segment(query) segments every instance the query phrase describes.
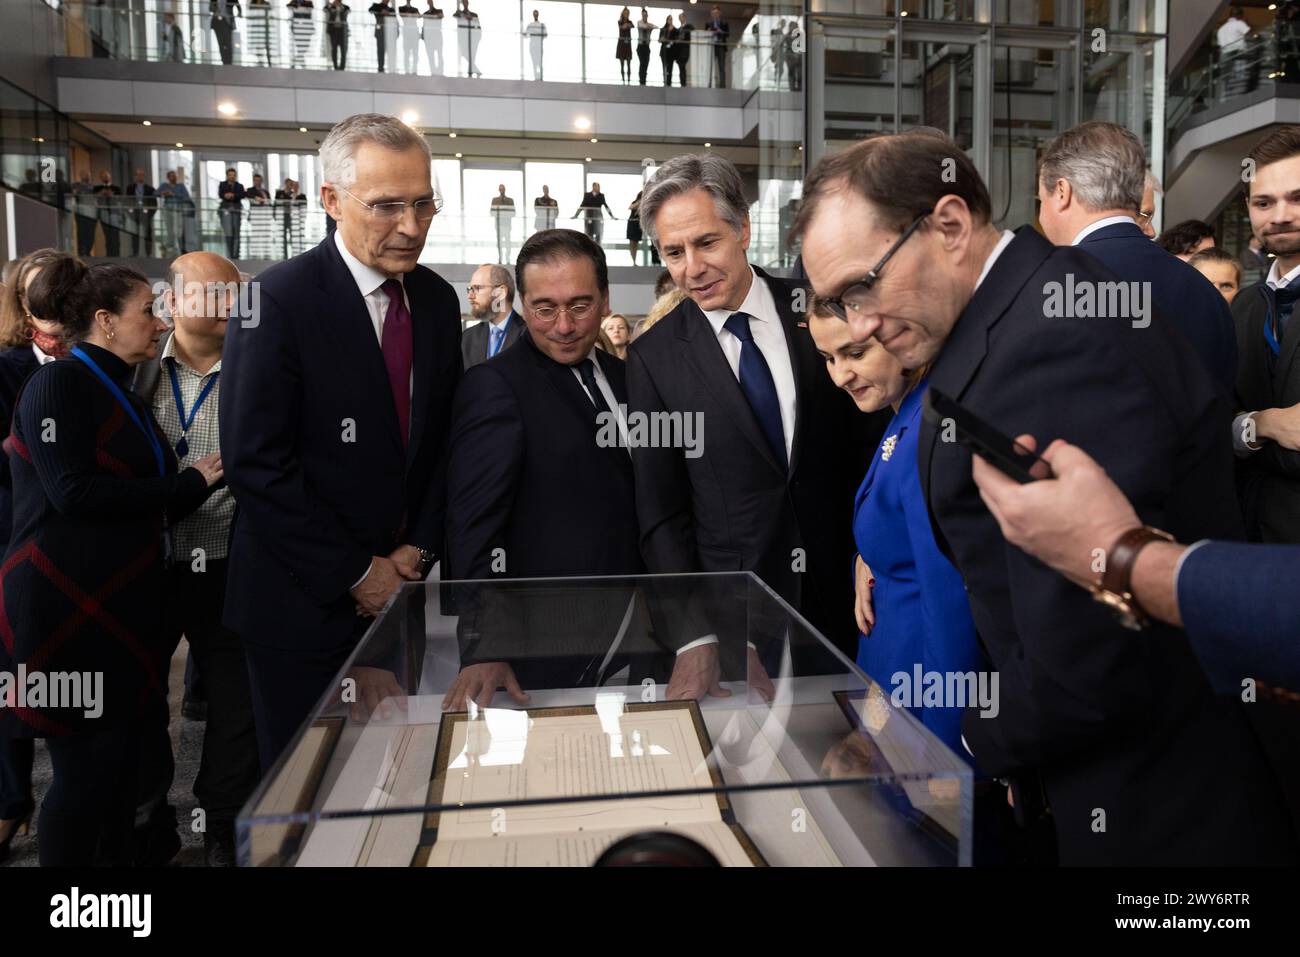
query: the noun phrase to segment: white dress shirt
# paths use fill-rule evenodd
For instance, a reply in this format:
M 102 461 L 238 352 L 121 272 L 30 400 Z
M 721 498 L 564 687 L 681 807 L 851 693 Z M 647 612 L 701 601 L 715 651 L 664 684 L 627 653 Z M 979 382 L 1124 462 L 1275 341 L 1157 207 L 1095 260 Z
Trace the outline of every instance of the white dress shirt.
M 1259 451 L 1264 445 L 1257 439 L 1253 444 L 1247 442 L 1245 437 L 1246 429 L 1245 421 L 1256 415 L 1260 409 L 1240 413 L 1233 418 L 1232 435 L 1234 451 L 1239 458 L 1248 457 L 1251 453 Z M 1275 257 L 1265 280 L 1266 285 L 1275 290 L 1290 286 L 1300 275 L 1300 266 L 1296 266 L 1284 275 L 1280 275 L 1280 260 Z
M 762 354 L 772 375 L 780 408 L 787 462 L 791 457 L 796 425 L 796 391 L 792 363 L 783 325 L 770 289 L 765 281 L 756 275 L 751 265 L 751 281 L 748 294 L 737 310 L 709 310 L 704 313 L 711 325 L 733 373 L 739 382 L 742 342 L 723 327 L 725 323 L 735 312 L 743 312 L 751 316 L 750 331 L 754 342 Z
M 977 290 L 991 270 L 996 261 L 1005 249 L 1014 239 L 1014 232 L 1004 229 L 999 241 L 986 259 L 972 292 Z
M 1115 224 L 1127 223 L 1136 225 L 1136 222 L 1132 216 L 1117 215 L 1100 219 L 1086 226 L 1075 235 L 1070 245 L 1075 246 L 1079 245 L 1082 240 L 1092 233 Z
M 1275 258 L 1272 263 L 1266 279 L 1267 285 L 1274 290 L 1289 286 L 1300 274 L 1300 264 L 1284 275 L 1279 275 L 1280 265 L 1280 260 Z
M 45 353 L 35 343 L 31 343 L 31 347 L 38 361 L 38 365 L 41 366 L 51 362 L 56 361 L 56 357 Z

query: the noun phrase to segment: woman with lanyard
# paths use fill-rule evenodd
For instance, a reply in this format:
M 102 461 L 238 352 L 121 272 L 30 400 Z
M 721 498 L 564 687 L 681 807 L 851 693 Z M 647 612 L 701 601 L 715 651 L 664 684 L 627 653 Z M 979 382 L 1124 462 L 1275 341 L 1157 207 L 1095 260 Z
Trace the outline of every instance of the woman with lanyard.
M 72 355 L 36 370 L 21 391 L 6 444 L 13 476 L 14 530 L 0 572 L 0 670 L 27 678 L 11 686 L 10 700 L 0 711 L 0 736 L 45 738 L 54 776 L 42 805 L 37 829 L 41 865 L 121 864 L 130 862 L 140 730 L 149 710 L 161 706 L 169 666 L 162 648 L 162 578 L 168 526 L 198 508 L 223 476 L 219 455 L 211 455 L 178 473 L 176 458 L 145 404 L 126 389 L 133 365 L 153 356 L 165 325 L 157 316 L 147 279 L 129 267 L 106 263 L 90 267 L 70 257 L 44 268 L 27 292 L 30 309 L 43 317 L 59 317 Z M 48 689 L 62 688 L 67 694 L 35 694 L 42 676 Z

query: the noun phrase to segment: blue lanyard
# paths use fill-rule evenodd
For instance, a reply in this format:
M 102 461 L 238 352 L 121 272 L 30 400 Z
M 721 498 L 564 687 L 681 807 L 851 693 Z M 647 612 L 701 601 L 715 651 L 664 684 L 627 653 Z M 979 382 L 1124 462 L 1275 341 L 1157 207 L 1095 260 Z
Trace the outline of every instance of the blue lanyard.
M 187 418 L 174 363 L 165 363 L 169 373 L 173 394 L 181 425 L 182 436 L 177 445 L 178 454 L 183 458 L 188 450 L 187 434 L 193 423 L 199 410 L 217 382 L 219 373 L 214 373 L 201 390 Z
M 154 430 L 147 426 L 121 389 L 78 345 L 71 350 L 72 355 L 84 363 L 102 382 L 125 411 L 127 415 L 148 440 L 159 471 L 160 476 L 167 474 L 161 444 Z

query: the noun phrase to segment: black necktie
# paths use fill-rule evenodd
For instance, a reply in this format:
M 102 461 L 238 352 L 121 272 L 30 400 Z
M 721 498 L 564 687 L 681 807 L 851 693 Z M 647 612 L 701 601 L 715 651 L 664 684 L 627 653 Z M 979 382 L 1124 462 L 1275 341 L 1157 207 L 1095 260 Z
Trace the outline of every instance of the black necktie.
M 595 360 L 593 356 L 578 364 L 577 369 L 591 401 L 597 413 L 611 411 L 602 391 L 598 387 L 593 368 Z

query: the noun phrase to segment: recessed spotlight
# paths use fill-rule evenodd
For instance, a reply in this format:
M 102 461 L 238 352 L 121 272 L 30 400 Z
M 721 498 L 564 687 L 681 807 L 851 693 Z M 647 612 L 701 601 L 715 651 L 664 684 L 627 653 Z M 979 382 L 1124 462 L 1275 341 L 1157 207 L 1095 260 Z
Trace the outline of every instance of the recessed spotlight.
M 45 143 L 45 138 L 41 136 L 32 137 L 32 141 L 36 143 Z
M 457 137 L 459 135 L 455 132 L 449 132 L 448 136 L 453 139 Z
M 588 156 L 584 158 L 585 163 L 586 162 L 590 162 L 592 161 L 592 157 Z
M 463 157 L 463 153 L 459 152 L 455 152 L 455 158 L 459 159 Z
M 219 113 L 225 116 L 233 116 L 239 111 L 233 102 L 228 101 L 224 101 L 218 104 L 217 109 Z
M 708 149 L 712 146 L 711 142 L 706 142 L 703 144 L 704 148 Z
M 590 139 L 590 143 L 595 144 L 599 142 L 597 137 L 591 137 Z
M 405 110 L 401 115 L 401 120 L 409 126 L 413 126 L 419 121 L 419 114 L 413 110 Z
M 908 16 L 908 11 L 904 10 L 903 10 L 901 11 L 900 12 L 900 17 L 904 17 Z
M 584 116 L 578 116 L 574 121 L 575 128 L 582 130 L 587 130 L 591 128 L 592 124 L 591 120 Z
M 184 143 L 182 142 L 176 142 L 175 145 L 176 148 L 180 149 L 184 148 Z
M 797 147 L 798 151 L 803 151 L 803 147 L 804 146 L 800 145 Z
M 151 121 L 146 119 L 142 121 L 142 125 L 147 127 L 152 125 Z
M 306 133 L 308 132 L 308 128 L 304 126 L 300 126 L 302 127 L 299 127 L 299 132 L 302 133 Z

